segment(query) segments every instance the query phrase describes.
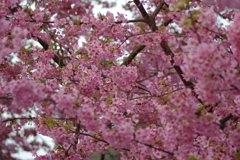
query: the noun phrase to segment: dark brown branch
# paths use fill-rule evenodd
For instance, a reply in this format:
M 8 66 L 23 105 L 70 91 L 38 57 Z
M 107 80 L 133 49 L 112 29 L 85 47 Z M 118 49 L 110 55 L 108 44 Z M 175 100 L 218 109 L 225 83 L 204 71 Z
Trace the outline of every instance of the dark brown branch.
M 138 45 L 130 54 L 124 61 L 121 65 L 121 66 L 126 65 L 126 66 L 130 64 L 132 60 L 136 57 L 138 53 L 142 51 L 145 47 L 145 45 Z
M 22 118 L 12 118 L 4 120 L 1 122 L 6 122 L 20 120 L 30 120 L 37 119 L 39 118 L 33 117 L 28 117 L 30 118 L 24 117 Z
M 216 13 L 221 17 L 224 19 L 228 19 L 227 17 L 222 14 L 218 11 L 217 12 L 217 8 L 215 6 L 214 9 L 213 9 L 215 13 Z M 212 6 L 210 5 L 209 5 L 206 3 L 200 0 L 198 1 L 200 2 L 206 6 L 210 8 Z M 229 20 L 230 20 L 231 19 L 229 19 Z
M 142 15 L 142 16 L 145 20 L 148 19 L 149 19 L 149 15 L 148 14 L 144 8 L 142 4 L 139 0 L 134 0 L 134 2 L 138 8 Z
M 130 23 L 141 22 L 145 22 L 145 20 L 143 19 L 136 19 L 134 20 L 127 20 L 126 22 L 120 21 L 115 21 L 114 23 L 118 24 L 121 23 Z
M 156 15 L 161 11 L 159 10 L 162 10 L 164 5 L 165 5 L 167 4 L 163 1 L 165 0 L 160 0 L 160 2 L 157 7 L 152 14 L 152 15 L 155 19 Z
M 160 43 L 160 45 L 163 50 L 165 54 L 165 55 L 170 56 L 171 56 L 171 61 L 170 59 L 171 64 L 174 68 L 181 80 L 185 86 L 186 87 L 191 89 L 193 93 L 193 94 L 201 104 L 203 104 L 202 100 L 198 98 L 198 96 L 196 92 L 194 90 L 194 84 L 190 81 L 186 81 L 183 76 L 183 72 L 180 67 L 174 64 L 174 55 L 172 51 L 165 40 L 162 40 Z
M 163 50 L 165 54 L 165 55 L 170 56 L 174 56 L 173 52 L 172 51 L 165 40 L 162 40 L 160 43 L 160 45 Z M 172 65 L 172 62 L 171 63 Z
M 163 1 L 161 1 L 159 5 L 155 11 L 154 12 L 152 16 L 149 16 L 145 10 L 142 5 L 139 1 L 140 0 L 134 0 L 135 4 L 139 7 L 138 8 L 146 22 L 149 26 L 153 32 L 157 31 L 158 27 L 156 26 L 155 19 L 156 14 L 161 10 L 165 2 Z M 171 56 L 171 61 L 170 61 L 182 81 L 187 88 L 191 88 L 193 91 L 194 87 L 193 89 L 194 84 L 192 82 L 188 81 L 186 81 L 183 77 L 183 73 L 180 67 L 175 65 L 174 64 L 174 58 L 173 60 L 174 55 L 172 51 L 165 40 L 162 40 L 160 44 L 166 56 Z M 170 21 L 171 23 L 171 20 Z
M 8 100 L 12 100 L 14 98 L 4 96 L 0 96 L 0 99 Z
M 146 78 L 142 79 L 138 81 L 135 82 L 139 83 L 149 79 L 158 75 L 158 73 L 154 73 L 154 74 Z
M 174 54 L 165 40 L 162 40 L 160 43 L 160 45 L 164 52 L 166 56 L 171 56 L 170 64 L 171 62 L 171 64 L 174 68 L 179 76 L 181 80 L 185 86 L 185 87 L 193 89 L 192 90 L 193 94 L 201 104 L 203 104 L 202 100 L 198 98 L 198 96 L 194 90 L 194 84 L 190 81 L 186 81 L 183 76 L 183 72 L 179 66 L 175 65 L 174 64 Z M 143 17 L 145 21 L 148 25 L 152 31 L 152 32 L 156 32 L 158 29 L 157 25 L 156 27 L 155 17 L 157 13 L 161 10 L 165 2 L 163 1 L 161 1 L 161 2 L 155 11 L 154 11 L 155 13 L 150 16 L 148 15 L 146 11 L 143 7 L 139 0 L 134 0 L 134 2 L 137 6 Z M 172 22 L 171 18 L 166 24 L 167 25 Z
M 105 143 L 109 145 L 110 144 L 106 141 L 91 135 L 84 133 L 79 133 L 82 135 L 88 136 L 93 138 L 97 140 Z
M 127 20 L 126 22 L 124 21 L 114 21 L 113 23 L 119 24 L 120 23 L 130 23 L 141 22 L 145 22 L 145 20 L 143 19 L 134 19 L 132 20 Z M 28 19 L 23 19 L 23 21 L 27 22 L 38 23 L 53 24 L 54 24 L 54 21 L 45 21 L 37 22 L 36 20 Z M 92 24 L 90 23 L 76 22 L 74 22 L 74 25 L 88 24 Z M 12 18 L 9 16 L 5 16 L 6 20 L 10 20 Z M 20 19 L 13 18 L 15 19 L 13 20 L 20 21 Z M 65 23 L 68 25 L 69 25 L 69 23 Z
M 23 21 L 29 22 L 40 23 L 50 24 L 54 24 L 54 21 L 46 21 L 38 22 L 35 20 L 31 20 L 27 19 Z
M 44 49 L 44 50 L 48 50 L 49 46 L 49 44 L 41 39 L 42 38 L 37 37 L 38 42 L 41 44 Z
M 181 80 L 187 88 L 191 88 L 193 91 L 194 87 L 194 84 L 190 81 L 186 81 L 183 76 L 183 72 L 179 66 L 175 65 L 173 65 L 174 68 L 179 76 Z M 174 63 L 174 60 L 171 61 Z
M 162 48 L 166 56 L 171 56 L 171 60 L 170 61 L 173 67 L 177 73 L 183 83 L 187 88 L 191 88 L 193 92 L 194 95 L 200 103 L 203 103 L 201 99 L 199 99 L 197 94 L 195 93 L 194 88 L 194 84 L 190 81 L 186 81 L 183 76 L 183 72 L 180 67 L 174 64 L 174 55 L 172 51 L 169 46 L 165 40 L 162 40 L 160 43 L 160 45 Z M 144 8 L 140 6 L 143 4 L 140 4 L 139 0 L 134 0 L 135 4 L 138 5 L 139 10 L 141 13 L 146 22 L 153 32 L 156 32 L 158 29 L 157 25 L 156 27 L 155 17 L 154 17 L 162 8 L 164 4 L 164 2 L 160 3 L 156 10 L 154 14 L 150 16 L 149 15 L 145 15 L 147 14 Z M 168 21 L 171 22 L 171 21 L 172 20 Z M 167 24 L 168 26 L 168 23 Z
M 162 40 L 160 44 L 160 45 L 163 50 L 165 54 L 165 55 L 170 56 L 171 56 L 171 60 L 170 61 L 172 65 L 176 71 L 179 76 L 181 80 L 187 88 L 191 88 L 193 91 L 194 87 L 193 89 L 194 84 L 192 82 L 188 81 L 185 80 L 183 76 L 183 73 L 180 67 L 176 65 L 174 65 L 174 55 L 172 51 L 165 40 Z
M 173 20 L 172 19 L 168 19 L 164 21 L 161 26 L 165 26 L 165 27 L 169 25 Z
M 142 17 L 143 17 L 145 21 L 148 25 L 150 28 L 152 32 L 156 32 L 158 29 L 157 25 L 156 27 L 155 17 L 151 15 L 148 14 L 144 8 L 142 4 L 139 0 L 134 0 L 134 2 L 137 6 L 142 15 Z M 160 11 L 159 9 L 158 13 Z
M 2 122 L 6 122 L 20 120 L 27 120 L 40 119 L 37 117 L 23 117 L 21 118 L 11 118 L 3 120 Z M 75 120 L 75 118 L 53 118 L 56 120 Z
M 88 136 L 93 138 L 99 141 L 106 143 L 108 146 L 109 144 L 107 141 L 103 140 L 91 135 L 84 133 L 79 133 L 82 135 Z M 131 150 L 124 148 L 122 148 L 122 149 L 122 150 L 129 151 Z
M 105 160 L 105 154 L 101 153 L 101 157 L 100 160 Z
M 139 1 L 140 0 L 134 0 L 135 4 L 139 7 L 138 8 L 146 22 L 149 26 L 153 32 L 157 31 L 158 27 L 156 26 L 155 19 L 156 14 L 160 11 L 165 3 L 164 1 L 161 1 L 159 5 L 152 15 L 153 16 L 149 16 L 145 10 L 142 5 Z M 174 55 L 172 51 L 165 40 L 162 40 L 160 44 L 166 56 L 171 56 L 171 61 L 170 61 L 172 65 L 178 74 L 180 78 L 184 84 L 187 88 L 191 88 L 192 90 L 194 89 L 193 86 L 194 86 L 192 82 L 184 80 L 183 73 L 180 67 L 175 65 L 174 64 L 174 58 L 173 60 Z M 171 20 L 170 21 L 171 23 Z
M 13 7 L 8 7 L 8 8 L 12 14 L 13 16 L 14 14 L 15 13 L 19 10 L 17 9 L 22 9 L 22 7 L 17 3 L 15 3 L 16 7 L 12 8 Z
M 229 120 L 234 117 L 232 114 L 229 114 L 229 115 L 225 117 L 220 120 L 220 129 L 224 130 L 223 129 L 227 126 L 226 125 L 225 123 Z
M 143 143 L 136 140 L 135 140 L 137 143 L 147 146 L 151 148 L 153 148 L 159 151 L 161 151 L 168 154 L 172 156 L 175 154 L 173 153 L 160 148 L 157 148 L 152 145 Z
M 165 3 L 163 0 L 162 0 L 157 8 L 154 12 L 152 16 L 151 14 L 150 17 L 144 8 L 142 4 L 139 0 L 134 0 L 134 2 L 137 6 L 142 15 L 142 18 L 143 16 L 145 22 L 147 23 L 150 28 L 152 32 L 156 32 L 158 30 L 158 26 L 157 28 L 155 21 L 155 17 L 159 12 L 162 8 Z M 122 65 L 126 65 L 126 66 L 131 63 L 131 62 L 141 50 L 145 48 L 145 45 L 138 45 L 134 51 L 126 58 L 122 64 Z
M 62 78 L 49 77 L 45 77 L 43 78 L 50 79 L 55 79 L 61 81 L 62 81 Z M 70 79 L 69 78 L 70 81 L 80 83 L 80 80 Z
M 130 100 L 145 98 L 153 98 L 154 97 L 161 98 L 165 96 L 171 94 L 169 93 L 173 93 L 180 90 L 185 89 L 183 88 L 179 88 L 170 92 L 159 95 L 154 94 L 154 95 L 147 96 L 135 97 Z M 151 95 L 151 92 L 150 93 Z
M 54 55 L 53 59 L 55 63 L 56 62 L 60 67 L 63 67 L 67 65 L 62 61 L 64 60 L 59 57 L 60 56 Z M 41 45 L 44 49 L 44 50 L 48 50 L 49 48 L 49 44 L 43 40 L 41 38 L 37 37 L 37 40 Z M 35 37 L 34 35 L 33 37 Z

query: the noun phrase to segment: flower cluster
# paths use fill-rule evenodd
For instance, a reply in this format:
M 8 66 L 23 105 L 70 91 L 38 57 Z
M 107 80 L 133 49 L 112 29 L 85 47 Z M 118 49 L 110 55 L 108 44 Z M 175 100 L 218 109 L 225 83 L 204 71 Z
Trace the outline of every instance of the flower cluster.
M 235 0 L 230 1 L 224 0 L 211 1 L 207 0 L 168 0 L 130 1 L 122 7 L 131 13 L 131 18 L 122 13 L 115 14 L 109 11 L 104 14 L 100 13 L 96 14 L 94 7 L 96 3 L 108 8 L 115 5 L 105 1 L 77 0 L 59 1 L 47 0 L 41 1 L 29 0 L 25 3 L 18 0 L 1 0 L 0 5 L 0 64 L 0 158 L 5 159 L 14 159 L 13 154 L 22 150 L 32 153 L 36 160 L 62 159 L 71 160 L 86 159 L 98 151 L 102 160 L 112 153 L 122 159 L 159 159 L 174 160 L 227 159 L 232 160 L 240 158 L 240 56 L 240 24 L 239 1 Z M 55 140 L 53 149 L 43 140 L 39 138 L 39 133 Z M 225 26 L 220 24 L 219 18 L 225 18 L 229 23 Z M 37 155 L 40 147 L 47 151 L 46 155 Z M 228 10 L 222 11 L 226 5 Z

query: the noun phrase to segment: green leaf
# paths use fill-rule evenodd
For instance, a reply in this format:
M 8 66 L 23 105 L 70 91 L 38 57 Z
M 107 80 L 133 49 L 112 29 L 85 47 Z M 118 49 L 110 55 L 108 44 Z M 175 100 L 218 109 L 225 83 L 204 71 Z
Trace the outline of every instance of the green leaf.
M 201 111 L 205 109 L 206 107 L 206 105 L 203 105 L 196 110 Z
M 109 37 L 105 37 L 105 42 L 108 43 L 113 42 L 111 38 Z
M 181 0 L 180 3 L 183 3 L 187 4 L 191 1 L 189 0 Z
M 143 25 L 143 23 L 141 22 L 137 24 L 137 26 L 142 27 Z
M 112 146 L 108 146 L 108 149 L 112 149 L 113 147 Z
M 85 58 L 89 58 L 88 54 L 83 54 L 84 59 Z
M 78 106 L 80 104 L 75 100 L 73 103 L 73 104 Z
M 207 116 L 208 121 L 209 120 L 213 119 L 213 116 L 209 116 L 211 115 Z
M 73 129 L 73 126 L 69 124 L 63 126 L 66 130 L 69 129 Z
M 236 158 L 240 158 L 240 151 L 238 151 L 235 155 Z
M 57 125 L 57 123 L 55 121 L 51 120 L 47 122 L 47 123 L 50 128 L 58 126 Z
M 100 99 L 98 98 L 100 97 L 95 96 L 91 96 L 96 100 Z
M 42 118 L 39 120 L 43 123 L 46 123 L 47 122 L 46 118 Z
M 30 15 L 31 15 L 31 10 L 27 8 L 23 11 L 26 13 Z
M 57 151 L 61 151 L 63 148 L 60 146 L 59 145 L 56 149 Z
M 40 82 L 45 84 L 46 82 L 46 80 L 39 78 Z
M 117 86 L 118 90 L 121 91 L 121 87 L 119 86 Z
M 27 70 L 27 73 L 30 75 L 32 75 L 33 72 L 29 70 Z
M 137 131 L 138 127 L 136 126 L 134 126 L 134 131 Z
M 24 47 L 23 47 L 19 50 L 22 51 L 27 52 L 28 50 Z
M 197 16 L 201 14 L 201 11 L 199 10 L 193 10 L 192 13 L 193 15 Z
M 113 66 L 114 66 L 114 63 L 111 61 L 107 61 L 108 65 Z
M 107 102 L 113 101 L 112 100 L 115 95 L 114 94 L 109 96 L 108 97 L 106 101 Z
M 190 157 L 186 160 L 196 160 L 196 158 L 195 158 L 191 156 L 192 157 Z
M 184 9 L 184 6 L 182 4 L 178 4 L 174 7 L 179 10 L 180 10 L 180 11 Z
M 80 52 L 79 50 L 75 52 L 76 55 L 80 55 L 81 54 L 81 50 Z
M 80 20 L 75 20 L 74 23 L 78 25 L 82 23 L 81 22 Z
M 70 87 L 71 83 L 67 83 L 66 86 L 69 87 Z
M 54 50 L 56 50 L 55 46 L 49 46 L 49 49 Z
M 191 24 L 188 19 L 185 19 L 181 24 L 188 27 L 189 28 L 191 28 Z

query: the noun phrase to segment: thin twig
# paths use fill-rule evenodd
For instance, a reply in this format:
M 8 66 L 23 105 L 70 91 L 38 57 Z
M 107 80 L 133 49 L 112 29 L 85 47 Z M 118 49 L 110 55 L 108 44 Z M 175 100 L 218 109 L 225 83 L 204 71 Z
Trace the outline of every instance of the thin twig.
M 103 140 L 91 135 L 84 133 L 79 133 L 82 135 L 88 136 L 93 138 L 97 140 L 105 143 L 109 145 L 109 143 L 107 141 Z M 124 148 L 122 148 L 122 149 L 122 150 L 129 151 L 131 150 Z M 75 131 L 70 130 L 73 132 Z
M 96 137 L 89 134 L 83 133 L 79 133 L 82 135 L 88 136 L 93 138 L 97 140 L 105 143 L 109 145 L 110 144 L 106 141 Z
M 21 118 L 12 118 L 4 120 L 1 122 L 6 122 L 20 120 L 28 120 L 39 119 L 36 117 L 32 117 L 26 118 L 28 117 L 25 117 Z
M 0 99 L 8 100 L 12 100 L 14 98 L 3 96 L 1 96 Z
M 151 148 L 153 148 L 157 150 L 161 151 L 168 154 L 172 156 L 175 154 L 173 153 L 160 148 L 155 147 L 152 145 L 143 143 L 136 140 L 135 140 L 137 143 L 147 146 Z
M 132 23 L 141 22 L 145 22 L 144 19 L 132 19 L 134 20 L 120 21 L 115 21 L 111 23 L 115 23 L 118 24 L 123 23 Z M 28 20 L 30 19 L 24 19 L 22 20 L 26 22 L 39 23 L 52 24 L 56 23 L 53 21 L 45 21 L 37 22 L 36 20 L 32 19 Z M 74 25 L 89 24 L 93 24 L 89 22 L 90 23 L 78 22 L 74 22 Z M 6 20 L 10 20 L 11 18 L 12 17 L 6 16 L 5 15 Z M 13 18 L 14 20 L 19 21 L 21 20 L 19 19 Z M 66 23 L 66 25 L 69 25 L 69 23 Z
M 114 23 L 118 24 L 121 23 L 132 23 L 141 22 L 145 22 L 145 20 L 143 19 L 136 19 L 134 20 L 127 20 L 126 22 L 124 21 L 115 21 Z

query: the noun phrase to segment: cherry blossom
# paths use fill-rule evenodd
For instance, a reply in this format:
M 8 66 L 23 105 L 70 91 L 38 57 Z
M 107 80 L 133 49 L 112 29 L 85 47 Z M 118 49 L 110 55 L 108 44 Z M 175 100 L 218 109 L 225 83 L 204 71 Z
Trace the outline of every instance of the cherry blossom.
M 0 4 L 0 63 L 0 134 L 0 159 L 16 159 L 13 154 L 23 150 L 32 154 L 38 160 L 60 159 L 73 160 L 86 159 L 98 151 L 103 160 L 111 149 L 118 156 L 124 160 L 135 159 L 198 160 L 227 159 L 232 160 L 240 158 L 240 126 L 239 122 L 240 110 L 240 71 L 239 63 L 240 59 L 239 44 L 240 24 L 239 1 L 235 0 L 230 1 L 224 0 L 211 1 L 207 0 L 152 0 L 148 1 L 132 0 L 123 5 L 123 9 L 131 13 L 131 18 L 124 12 L 115 13 L 109 10 L 105 13 L 96 13 L 94 5 L 110 8 L 114 7 L 115 3 L 97 0 L 40 1 L 2 0 Z M 40 140 L 39 135 L 48 136 L 54 140 L 54 148 L 50 147 L 45 140 Z M 39 148 L 46 151 L 46 155 L 38 155 Z M 228 25 L 222 25 L 222 18 L 226 21 Z

